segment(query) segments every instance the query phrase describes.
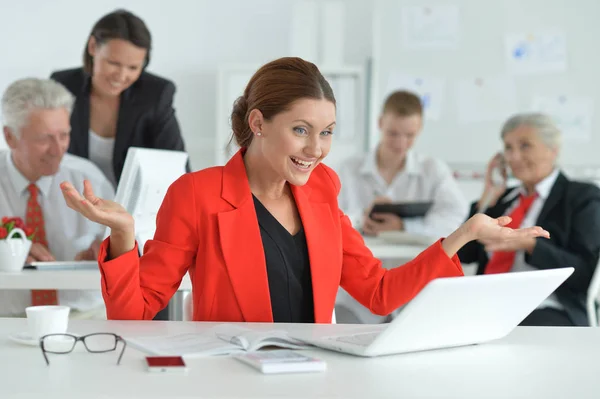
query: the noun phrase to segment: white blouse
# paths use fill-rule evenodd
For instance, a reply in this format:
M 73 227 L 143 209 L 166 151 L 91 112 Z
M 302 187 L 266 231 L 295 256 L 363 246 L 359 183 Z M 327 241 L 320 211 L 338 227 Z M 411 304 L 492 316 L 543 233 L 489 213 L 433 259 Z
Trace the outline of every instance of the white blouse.
M 107 138 L 100 136 L 90 129 L 89 132 L 89 160 L 97 165 L 111 183 L 114 189 L 117 185 L 113 165 L 113 153 L 115 142 L 115 138 Z

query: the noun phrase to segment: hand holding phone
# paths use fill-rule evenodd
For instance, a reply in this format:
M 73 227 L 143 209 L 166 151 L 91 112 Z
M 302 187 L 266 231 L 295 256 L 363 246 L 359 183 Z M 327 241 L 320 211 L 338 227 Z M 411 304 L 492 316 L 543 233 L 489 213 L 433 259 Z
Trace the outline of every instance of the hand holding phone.
M 491 167 L 490 174 L 490 183 L 495 186 L 505 186 L 508 175 L 506 161 L 502 153 L 498 153 L 492 159 L 488 168 L 489 170 Z
M 488 207 L 495 205 L 500 197 L 506 189 L 506 183 L 508 176 L 507 166 L 506 161 L 502 153 L 498 153 L 489 161 L 486 174 L 484 191 L 478 205 L 478 212 L 485 212 Z

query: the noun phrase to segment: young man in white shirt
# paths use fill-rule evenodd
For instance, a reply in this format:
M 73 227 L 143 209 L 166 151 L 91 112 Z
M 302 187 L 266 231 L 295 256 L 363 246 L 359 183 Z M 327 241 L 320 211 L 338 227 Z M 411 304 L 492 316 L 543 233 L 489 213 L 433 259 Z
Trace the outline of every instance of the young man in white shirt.
M 379 121 L 381 139 L 376 149 L 364 155 L 348 159 L 338 171 L 342 186 L 339 198 L 339 206 L 349 217 L 356 228 L 366 235 L 376 236 L 380 233 L 388 231 L 402 231 L 412 234 L 429 237 L 433 240 L 449 234 L 461 225 L 468 213 L 468 204 L 460 190 L 448 166 L 440 160 L 425 156 L 411 150 L 422 129 L 423 109 L 419 97 L 407 91 L 396 91 L 386 98 Z M 343 322 L 355 322 L 372 324 L 384 322 L 387 318 L 372 314 L 340 288 L 336 301 L 339 320 Z M 373 219 L 369 215 L 374 204 L 392 202 L 433 202 L 432 206 L 424 217 L 402 218 L 394 214 L 388 213 L 373 214 Z M 384 264 L 396 267 L 400 260 L 386 259 Z
M 448 166 L 440 160 L 417 153 L 411 149 L 422 129 L 423 108 L 420 99 L 415 94 L 404 91 L 393 92 L 386 100 L 379 121 L 381 140 L 376 149 L 364 155 L 348 159 L 338 171 L 342 185 L 339 200 L 340 207 L 350 218 L 355 226 L 367 235 L 376 235 L 385 231 L 402 231 L 437 238 L 451 233 L 463 222 L 468 212 L 468 205 L 455 180 Z M 433 202 L 432 206 L 424 217 L 403 219 L 394 214 L 386 213 L 374 215 L 372 219 L 367 215 L 374 204 L 390 202 L 420 202 Z
M 60 84 L 51 80 L 23 79 L 15 82 L 7 88 L 2 98 L 3 134 L 11 151 L 0 152 L 0 216 L 27 218 L 33 204 L 41 208 L 43 241 L 36 239 L 32 245 L 28 261 L 48 261 L 95 260 L 104 229 L 101 225 L 93 223 L 67 207 L 59 185 L 64 181 L 79 182 L 78 190 L 83 190 L 83 179 L 89 180 L 102 198 L 114 198 L 114 191 L 110 183 L 99 169 L 91 161 L 65 153 L 69 147 L 70 129 L 70 115 L 74 101 L 72 94 Z M 72 317 L 91 318 L 102 317 L 105 313 L 99 286 L 97 291 L 63 290 L 56 292 L 51 290 L 51 295 L 58 304 L 70 306 Z M 35 304 L 36 290 L 0 290 L 0 316 L 23 316 L 26 307 Z

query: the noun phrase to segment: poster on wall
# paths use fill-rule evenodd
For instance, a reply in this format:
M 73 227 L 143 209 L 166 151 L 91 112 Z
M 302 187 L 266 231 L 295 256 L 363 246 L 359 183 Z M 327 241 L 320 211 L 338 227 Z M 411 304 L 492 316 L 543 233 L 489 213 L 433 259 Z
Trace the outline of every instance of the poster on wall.
M 424 110 L 424 115 L 427 120 L 439 120 L 442 112 L 443 97 L 444 93 L 445 81 L 442 77 L 423 77 L 413 76 L 402 73 L 391 73 L 388 78 L 385 97 L 395 91 L 400 90 L 406 90 L 415 93 L 420 97 Z
M 505 55 L 508 70 L 513 74 L 521 75 L 526 74 L 534 74 L 552 72 L 564 72 L 567 68 L 567 52 L 566 37 L 563 32 L 539 32 L 535 33 L 519 33 L 507 34 L 505 38 Z
M 408 6 L 402 8 L 401 17 L 402 35 L 403 43 L 405 47 L 414 49 L 423 48 L 431 49 L 436 48 L 454 48 L 458 46 L 459 38 L 459 7 L 456 5 L 437 5 L 433 6 Z
M 496 76 L 494 77 L 463 78 L 459 80 L 456 85 L 456 94 L 458 109 L 458 117 L 460 123 L 472 123 L 496 121 L 502 122 L 509 116 L 517 112 L 516 91 L 515 83 L 511 78 L 503 76 Z
M 564 140 L 569 141 L 590 142 L 591 138 L 594 100 L 590 97 L 572 97 L 565 95 L 557 95 L 547 96 L 537 95 L 533 97 L 532 106 L 532 111 L 537 112 L 541 112 L 552 117 L 560 130 Z

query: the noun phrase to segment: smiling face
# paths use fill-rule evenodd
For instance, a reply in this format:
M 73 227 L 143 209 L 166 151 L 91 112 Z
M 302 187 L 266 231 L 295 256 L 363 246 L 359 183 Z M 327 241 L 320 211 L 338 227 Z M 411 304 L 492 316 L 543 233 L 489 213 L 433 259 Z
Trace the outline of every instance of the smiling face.
M 306 184 L 314 168 L 326 157 L 330 150 L 333 130 L 335 126 L 335 104 L 325 99 L 301 99 L 292 103 L 288 110 L 278 113 L 270 120 L 265 120 L 257 109 L 252 111 L 249 119 L 252 130 L 262 134 L 255 137 L 251 145 L 259 147 L 260 151 L 266 159 L 274 178 L 282 179 L 294 185 L 300 186 Z
M 57 108 L 55 109 L 36 109 L 31 111 L 26 125 L 21 128 L 19 135 L 15 135 L 6 126 L 4 129 L 6 141 L 10 148 L 14 163 L 21 173 L 33 183 L 43 176 L 50 176 L 56 174 L 59 168 L 63 157 L 68 148 L 70 140 L 70 114 L 66 108 Z
M 120 39 L 112 39 L 99 45 L 92 36 L 89 41 L 88 48 L 88 52 L 93 58 L 93 72 L 92 81 L 94 89 L 102 95 L 111 96 L 118 96 L 138 79 L 143 69 L 146 59 L 148 53 L 146 49 L 136 46 L 128 41 Z
M 526 185 L 534 185 L 538 183 L 550 174 L 554 167 L 558 153 L 557 149 L 550 147 L 542 141 L 535 128 L 526 125 L 522 125 L 504 135 L 503 139 L 505 148 L 504 153 L 505 158 L 514 176 Z

